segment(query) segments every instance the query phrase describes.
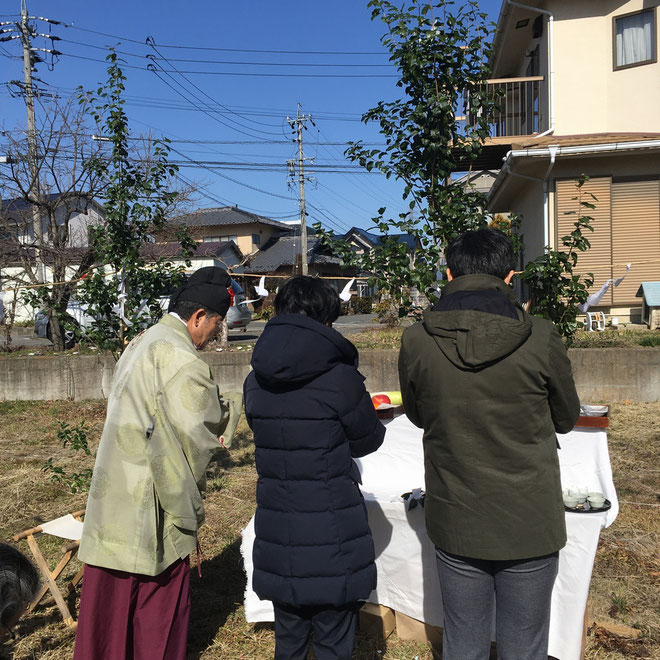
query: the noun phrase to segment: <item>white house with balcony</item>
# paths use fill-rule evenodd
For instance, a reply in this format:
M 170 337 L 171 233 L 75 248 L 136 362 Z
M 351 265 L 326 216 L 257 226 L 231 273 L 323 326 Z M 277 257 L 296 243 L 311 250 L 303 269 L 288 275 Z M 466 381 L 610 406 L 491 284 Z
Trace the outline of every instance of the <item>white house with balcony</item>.
M 502 1 L 491 62 L 493 91 L 500 90 L 499 107 L 491 121 L 491 135 L 474 169 L 500 170 L 489 192 L 489 209 L 495 213 L 517 212 L 523 215 L 522 230 L 525 241 L 524 262 L 541 255 L 545 246 L 561 246 L 561 238 L 571 231 L 575 216 L 567 213 L 578 210 L 575 181 L 581 173 L 591 177 L 582 189 L 587 201 L 595 203 L 591 250 L 580 256 L 578 271 L 594 273 L 596 290 L 608 279 L 623 275 L 628 263 L 633 265 L 619 287 L 609 289 L 598 308 L 623 320 L 641 318 L 640 299 L 635 295 L 642 281 L 660 281 L 660 64 L 658 58 L 658 0 L 529 0 L 525 2 Z

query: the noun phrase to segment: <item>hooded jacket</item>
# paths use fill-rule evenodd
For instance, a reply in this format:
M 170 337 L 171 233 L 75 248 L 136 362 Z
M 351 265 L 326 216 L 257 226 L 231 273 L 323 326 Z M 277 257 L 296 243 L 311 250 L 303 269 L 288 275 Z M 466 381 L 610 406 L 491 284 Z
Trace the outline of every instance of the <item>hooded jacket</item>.
M 445 286 L 440 303 L 424 313 L 423 321 L 404 331 L 398 367 L 405 412 L 414 424 L 423 429 L 426 482 L 425 516 L 429 538 L 443 551 L 461 556 L 489 560 L 513 560 L 548 555 L 564 546 L 566 538 L 556 434 L 570 431 L 579 417 L 579 403 L 566 350 L 552 322 L 525 313 L 504 281 L 489 275 L 468 275 L 455 278 Z
M 253 589 L 260 598 L 300 607 L 307 605 L 341 605 L 367 598 L 376 585 L 374 550 L 363 499 L 358 484 L 361 478 L 352 457 L 361 457 L 376 450 L 383 441 L 384 428 L 378 419 L 358 369 L 358 354 L 353 344 L 334 330 L 299 313 L 275 316 L 267 325 L 255 347 L 251 363 L 253 368 L 244 385 L 246 416 L 254 434 L 258 478 L 255 529 Z

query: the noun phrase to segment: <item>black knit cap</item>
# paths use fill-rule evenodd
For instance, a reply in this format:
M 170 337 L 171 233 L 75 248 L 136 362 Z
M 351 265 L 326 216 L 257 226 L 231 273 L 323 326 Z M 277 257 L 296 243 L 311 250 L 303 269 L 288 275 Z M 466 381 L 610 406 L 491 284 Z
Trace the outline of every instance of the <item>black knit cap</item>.
M 193 302 L 225 317 L 232 301 L 228 290 L 231 285 L 231 278 L 225 270 L 219 267 L 208 266 L 199 269 L 193 273 L 185 284 L 174 292 L 170 299 L 168 311 L 172 311 L 176 303 L 180 301 L 189 301 Z

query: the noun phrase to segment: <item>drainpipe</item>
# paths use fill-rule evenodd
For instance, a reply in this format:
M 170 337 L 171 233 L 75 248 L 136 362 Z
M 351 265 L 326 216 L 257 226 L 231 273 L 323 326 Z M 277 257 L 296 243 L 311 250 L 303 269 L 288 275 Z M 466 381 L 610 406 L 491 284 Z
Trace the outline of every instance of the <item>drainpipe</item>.
M 521 8 L 541 13 L 548 16 L 548 61 L 549 65 L 548 88 L 549 114 L 549 128 L 534 138 L 540 138 L 553 133 L 555 129 L 554 90 L 554 50 L 553 46 L 554 40 L 554 15 L 548 10 L 532 7 L 513 0 L 506 0 L 507 4 Z
M 550 160 L 548 168 L 543 178 L 543 192 L 544 198 L 543 207 L 544 245 L 546 250 L 550 247 L 550 221 L 549 198 L 549 176 L 551 171 L 554 166 L 557 154 L 559 150 L 559 146 L 549 146 L 548 148 L 550 152 Z
M 544 250 L 548 249 L 550 245 L 550 233 L 549 184 L 548 179 L 556 161 L 556 156 L 560 151 L 560 147 L 556 145 L 552 145 L 546 148 L 550 159 L 548 167 L 543 177 L 535 177 L 515 172 L 510 168 L 510 163 L 514 151 L 510 150 L 505 157 L 502 169 L 509 175 L 524 179 L 543 183 L 543 224 Z

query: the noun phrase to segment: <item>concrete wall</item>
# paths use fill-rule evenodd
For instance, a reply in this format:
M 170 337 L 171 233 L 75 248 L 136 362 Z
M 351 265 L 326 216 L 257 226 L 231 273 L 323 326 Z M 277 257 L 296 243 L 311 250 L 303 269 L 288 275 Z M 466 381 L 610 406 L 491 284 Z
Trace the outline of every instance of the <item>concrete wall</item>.
M 0 359 L 0 399 L 12 400 L 91 399 L 105 398 L 109 392 L 114 362 L 112 356 L 80 355 L 60 356 L 32 356 Z M 660 401 L 660 350 L 640 347 L 627 349 L 573 349 L 569 352 L 580 397 L 584 402 L 645 401 Z M 364 350 L 360 355 L 360 370 L 366 378 L 367 390 L 398 390 L 397 351 Z M 206 353 L 202 356 L 209 364 L 221 391 L 240 391 L 244 380 L 249 372 L 250 353 L 231 352 L 227 353 Z

